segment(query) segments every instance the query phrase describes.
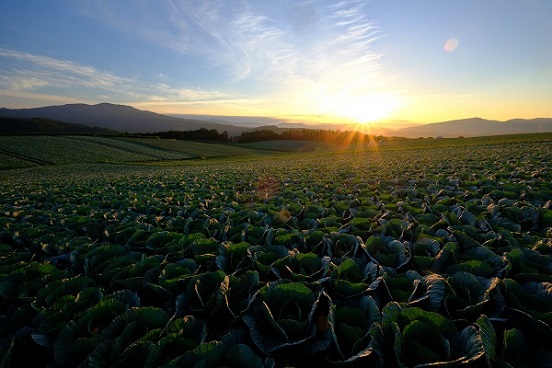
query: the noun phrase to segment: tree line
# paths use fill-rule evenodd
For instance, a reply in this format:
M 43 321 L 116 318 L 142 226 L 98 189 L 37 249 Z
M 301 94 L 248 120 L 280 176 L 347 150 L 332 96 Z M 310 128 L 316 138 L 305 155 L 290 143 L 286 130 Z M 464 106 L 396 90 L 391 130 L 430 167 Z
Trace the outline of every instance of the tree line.
M 183 131 L 171 131 L 151 133 L 141 135 L 156 136 L 163 139 L 190 140 L 201 140 L 206 141 L 229 142 L 248 143 L 273 140 L 288 140 L 341 143 L 361 143 L 370 140 L 380 140 L 383 136 L 374 136 L 352 131 L 343 131 L 312 129 L 295 129 L 283 130 L 280 132 L 268 129 L 260 129 L 242 132 L 239 136 L 234 137 L 230 137 L 226 131 L 220 133 L 214 129 L 201 128 L 197 130 Z
M 370 140 L 378 140 L 382 139 L 382 136 L 375 137 L 371 135 L 353 131 L 339 131 L 331 130 L 309 129 L 291 129 L 278 132 L 266 129 L 244 132 L 236 138 L 236 141 L 242 143 L 246 143 L 270 140 L 296 140 L 322 142 L 345 143 L 361 143 Z
M 165 139 L 188 140 L 199 140 L 210 141 L 227 142 L 230 140 L 227 132 L 225 131 L 221 133 L 214 129 L 209 130 L 205 128 L 201 128 L 197 130 L 181 131 L 174 131 L 174 130 L 163 132 L 159 132 L 142 134 L 140 135 L 147 136 L 153 136 Z

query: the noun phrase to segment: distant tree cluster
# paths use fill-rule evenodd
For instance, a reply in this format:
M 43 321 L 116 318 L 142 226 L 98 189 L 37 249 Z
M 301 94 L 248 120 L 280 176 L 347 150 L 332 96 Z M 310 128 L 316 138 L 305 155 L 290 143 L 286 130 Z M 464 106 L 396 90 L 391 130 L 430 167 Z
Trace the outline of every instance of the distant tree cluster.
M 247 143 L 263 141 L 276 140 L 282 140 L 281 135 L 271 130 L 267 129 L 258 130 L 242 132 L 241 135 L 236 138 L 236 141 L 242 143 Z
M 352 131 L 342 131 L 311 129 L 291 129 L 278 132 L 270 129 L 260 129 L 243 132 L 237 137 L 230 138 L 227 132 L 220 133 L 214 129 L 209 130 L 205 128 L 201 128 L 197 130 L 185 131 L 171 131 L 142 134 L 144 136 L 155 136 L 164 139 L 189 140 L 196 140 L 226 142 L 233 141 L 241 143 L 248 143 L 264 141 L 279 140 L 307 141 L 346 144 L 360 143 L 372 140 L 380 141 L 382 136 L 375 137 L 370 135 Z
M 229 137 L 227 132 L 220 133 L 214 129 L 209 130 L 205 128 L 201 128 L 197 130 L 183 131 L 173 131 L 159 132 L 148 134 L 146 135 L 156 136 L 163 139 L 190 140 L 195 140 L 216 141 L 225 142 L 229 141 Z
M 346 131 L 323 130 L 305 129 L 292 129 L 284 131 L 280 133 L 267 129 L 253 131 L 243 132 L 236 140 L 241 143 L 246 143 L 271 140 L 296 140 L 322 142 L 343 143 L 358 143 L 365 142 L 369 140 L 381 140 L 381 136 L 376 137 L 358 132 Z

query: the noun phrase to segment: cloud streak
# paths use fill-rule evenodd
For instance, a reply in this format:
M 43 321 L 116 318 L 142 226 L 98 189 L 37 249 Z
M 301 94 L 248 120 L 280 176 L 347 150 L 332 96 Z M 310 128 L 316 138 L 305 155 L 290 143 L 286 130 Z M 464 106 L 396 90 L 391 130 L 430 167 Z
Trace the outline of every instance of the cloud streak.
M 7 91 L 17 92 L 23 97 L 25 92 L 36 94 L 47 93 L 48 88 L 67 91 L 75 88 L 79 89 L 81 94 L 93 99 L 107 94 L 111 100 L 135 102 L 140 101 L 215 101 L 219 99 L 227 99 L 229 95 L 216 91 L 210 91 L 188 88 L 176 88 L 164 83 L 152 84 L 147 84 L 135 79 L 121 77 L 108 72 L 99 70 L 91 66 L 82 65 L 71 61 L 57 59 L 41 55 L 37 55 L 8 49 L 0 48 L 0 59 L 3 65 L 0 69 L 0 89 Z M 89 89 L 87 93 L 82 92 L 82 88 Z
M 280 0 L 276 2 L 204 0 L 177 1 L 173 0 L 136 2 L 131 9 L 125 3 L 102 0 L 85 0 L 72 3 L 80 14 L 105 24 L 137 39 L 163 48 L 183 63 L 181 69 L 189 68 L 188 59 L 202 60 L 202 72 L 209 71 L 204 75 L 198 75 L 192 87 L 184 80 L 176 80 L 174 75 L 183 75 L 177 70 L 172 70 L 172 79 L 164 76 L 154 83 L 134 77 L 124 77 L 76 62 L 0 48 L 0 60 L 9 61 L 0 70 L 0 89 L 23 92 L 46 93 L 50 89 L 78 91 L 88 100 L 105 99 L 116 102 L 197 105 L 243 106 L 243 112 L 252 106 L 258 107 L 257 113 L 273 114 L 278 109 L 288 114 L 318 114 L 322 105 L 324 113 L 335 113 L 337 109 L 326 105 L 352 99 L 362 102 L 362 96 L 374 96 L 386 81 L 380 74 L 380 55 L 374 51 L 374 43 L 382 35 L 377 26 L 369 17 L 369 3 L 358 0 L 346 0 L 338 3 L 328 0 Z M 213 80 L 222 81 L 218 90 L 212 90 Z
M 279 12 L 275 12 L 269 2 L 202 0 L 182 1 L 168 0 L 154 4 L 158 7 L 153 13 L 150 2 L 143 2 L 132 13 L 113 2 L 104 1 L 100 7 L 97 1 L 82 3 L 82 13 L 108 23 L 112 26 L 183 55 L 198 55 L 206 58 L 211 65 L 222 69 L 230 79 L 257 81 L 271 85 L 302 80 L 325 81 L 330 75 L 329 84 L 341 79 L 346 82 L 373 77 L 379 56 L 372 48 L 372 43 L 381 36 L 375 23 L 367 18 L 369 11 L 366 2 L 353 0 L 343 1 L 336 4 L 332 1 L 313 2 L 309 0 L 297 1 L 285 0 L 278 3 Z
M 101 72 L 90 66 L 86 66 L 65 60 L 60 60 L 40 55 L 35 55 L 28 53 L 7 49 L 0 49 L 0 57 L 6 61 L 0 76 L 0 82 L 4 88 L 9 88 L 18 91 L 28 91 L 51 85 L 62 87 L 64 86 L 75 85 L 94 88 L 112 88 L 119 84 L 124 84 L 125 80 L 105 72 Z M 12 77 L 7 73 L 12 72 Z

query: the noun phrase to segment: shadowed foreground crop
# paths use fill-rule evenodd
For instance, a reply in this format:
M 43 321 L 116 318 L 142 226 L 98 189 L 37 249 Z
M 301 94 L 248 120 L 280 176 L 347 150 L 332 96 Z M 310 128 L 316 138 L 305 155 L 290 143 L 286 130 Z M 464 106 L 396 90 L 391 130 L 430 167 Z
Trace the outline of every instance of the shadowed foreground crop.
M 403 367 L 422 366 L 439 362 L 441 366 L 472 365 L 494 367 L 529 367 L 550 365 L 552 333 L 552 146 L 548 140 L 518 141 L 505 139 L 484 144 L 477 140 L 447 145 L 439 141 L 420 148 L 296 156 L 285 159 L 161 168 L 123 167 L 80 178 L 76 167 L 62 177 L 45 169 L 40 179 L 19 181 L 16 177 L 0 183 L 0 352 L 3 367 L 19 365 L 72 367 L 141 366 L 196 366 L 271 367 L 319 365 Z

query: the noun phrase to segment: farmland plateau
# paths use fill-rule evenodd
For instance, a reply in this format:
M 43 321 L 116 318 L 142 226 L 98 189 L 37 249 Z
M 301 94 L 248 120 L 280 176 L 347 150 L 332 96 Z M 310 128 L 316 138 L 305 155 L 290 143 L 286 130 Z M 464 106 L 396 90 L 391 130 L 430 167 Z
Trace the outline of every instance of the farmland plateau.
M 134 137 L 80 136 L 0 136 L 0 366 L 69 367 L 286 367 L 290 366 L 383 367 L 467 366 L 486 367 L 551 367 L 552 361 L 552 133 L 472 138 L 388 140 L 350 146 L 294 142 L 223 144 Z

